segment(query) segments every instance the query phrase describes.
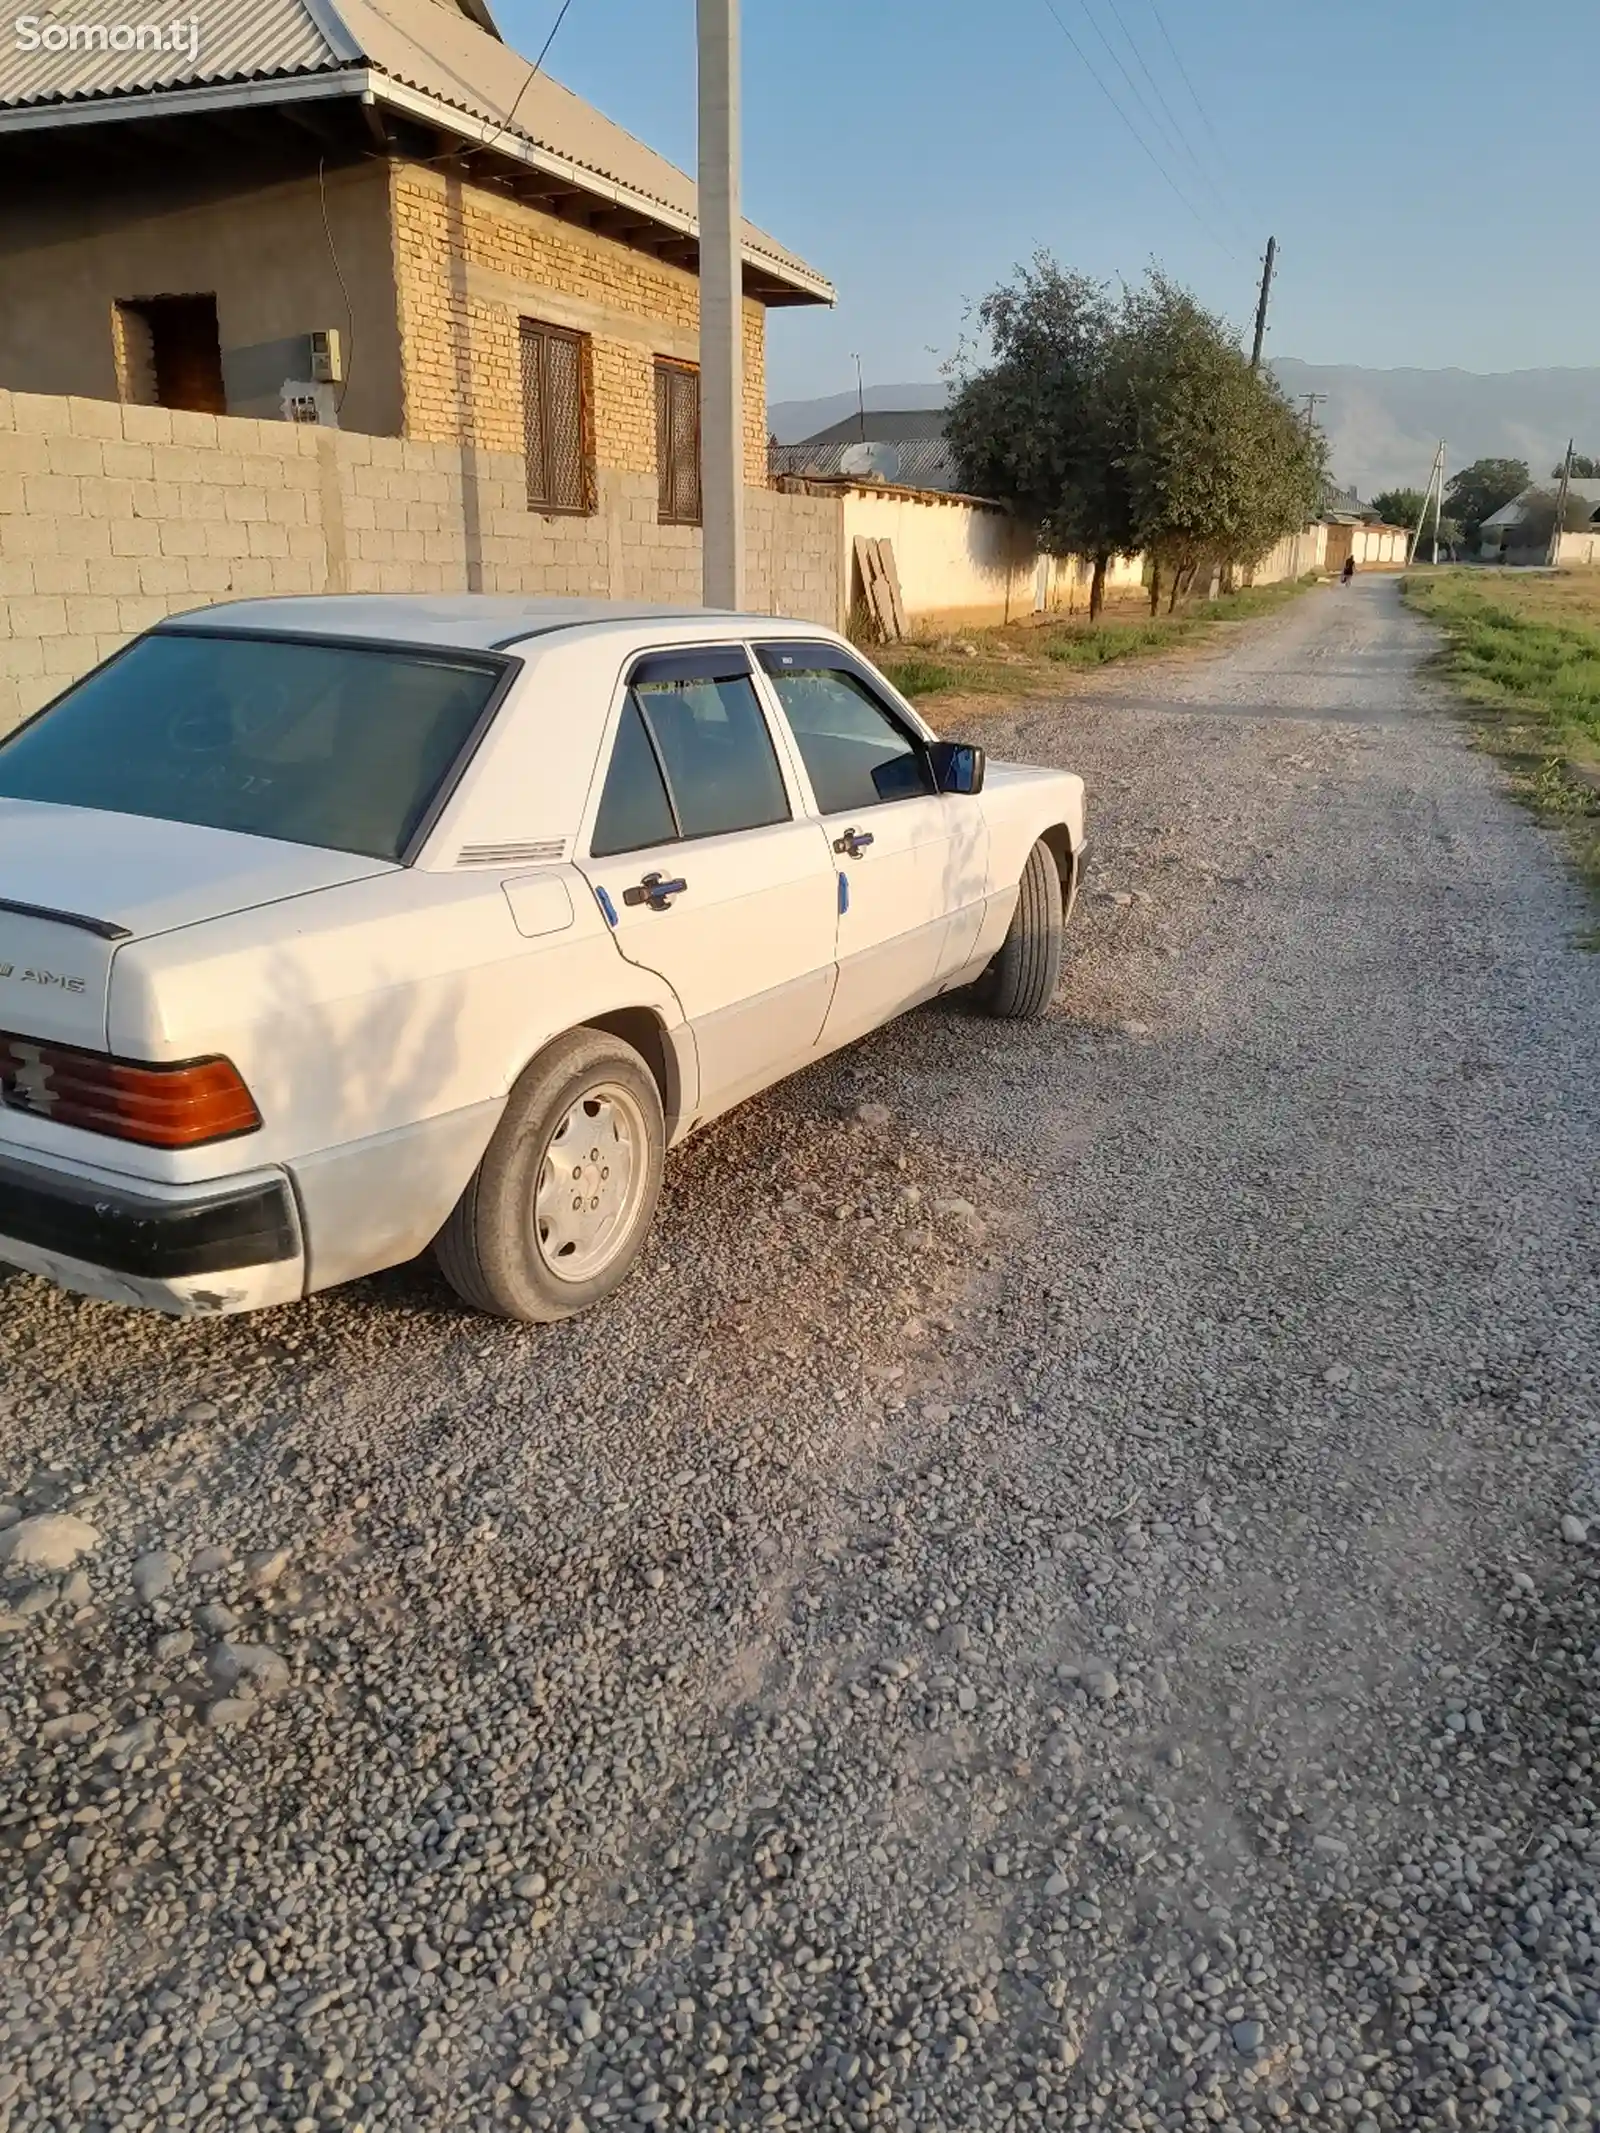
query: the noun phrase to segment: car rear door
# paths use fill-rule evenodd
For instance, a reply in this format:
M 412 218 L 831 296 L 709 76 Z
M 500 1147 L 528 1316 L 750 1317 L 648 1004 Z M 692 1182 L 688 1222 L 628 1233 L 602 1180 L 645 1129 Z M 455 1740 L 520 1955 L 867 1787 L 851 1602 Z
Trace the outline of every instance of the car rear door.
M 719 646 L 643 656 L 630 667 L 614 714 L 604 776 L 586 830 L 584 868 L 624 956 L 658 973 L 673 987 L 695 1039 L 700 1067 L 699 1115 L 710 1115 L 805 1062 L 821 1036 L 835 981 L 836 876 L 827 837 L 796 803 L 800 795 L 775 740 L 743 646 Z
M 937 792 L 924 740 L 842 649 L 823 642 L 761 644 L 756 648 L 801 757 L 840 877 L 837 947 L 839 978 L 823 1039 L 830 1045 L 849 1041 L 937 990 L 944 972 L 960 967 L 951 921 L 984 896 L 987 836 L 977 800 Z

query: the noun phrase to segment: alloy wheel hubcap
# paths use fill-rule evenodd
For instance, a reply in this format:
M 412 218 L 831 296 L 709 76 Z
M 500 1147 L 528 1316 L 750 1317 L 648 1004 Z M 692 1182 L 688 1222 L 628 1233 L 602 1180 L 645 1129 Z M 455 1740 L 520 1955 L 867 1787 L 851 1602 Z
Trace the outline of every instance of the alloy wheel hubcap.
M 604 1270 L 627 1244 L 644 1176 L 645 1131 L 643 1117 L 629 1092 L 609 1083 L 584 1092 L 560 1119 L 545 1146 L 536 1195 L 535 1233 L 540 1256 L 550 1272 L 566 1282 L 585 1282 Z

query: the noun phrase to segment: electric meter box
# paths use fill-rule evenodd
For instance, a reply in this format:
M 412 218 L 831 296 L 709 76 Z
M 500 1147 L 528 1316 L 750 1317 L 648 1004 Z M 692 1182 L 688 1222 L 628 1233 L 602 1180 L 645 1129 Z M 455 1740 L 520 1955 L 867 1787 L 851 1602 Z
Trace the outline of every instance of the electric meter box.
M 337 384 L 344 381 L 344 351 L 342 337 L 338 329 L 326 329 L 312 332 L 310 338 L 311 377 L 316 383 Z

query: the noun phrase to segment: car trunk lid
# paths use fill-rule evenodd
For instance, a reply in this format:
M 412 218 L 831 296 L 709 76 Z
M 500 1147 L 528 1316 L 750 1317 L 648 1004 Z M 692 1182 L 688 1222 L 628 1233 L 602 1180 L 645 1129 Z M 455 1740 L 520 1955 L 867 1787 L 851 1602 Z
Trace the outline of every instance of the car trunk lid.
M 124 943 L 392 870 L 388 862 L 183 823 L 0 798 L 0 1032 L 105 1050 L 111 972 L 117 949 Z

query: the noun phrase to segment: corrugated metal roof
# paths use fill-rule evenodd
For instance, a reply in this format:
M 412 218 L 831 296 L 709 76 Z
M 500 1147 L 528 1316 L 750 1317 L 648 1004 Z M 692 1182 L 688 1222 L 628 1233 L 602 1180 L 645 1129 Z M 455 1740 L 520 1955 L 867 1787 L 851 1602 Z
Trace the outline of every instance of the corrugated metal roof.
M 847 416 L 801 441 L 811 444 L 847 443 L 858 440 L 891 442 L 898 445 L 910 441 L 943 441 L 946 412 L 942 406 L 922 409 L 867 409 Z
M 903 485 L 944 490 L 959 489 L 959 471 L 950 448 L 942 437 L 903 440 L 898 446 L 899 478 Z
M 500 138 L 515 137 L 647 206 L 654 204 L 692 232 L 698 227 L 695 181 L 545 73 L 530 78 L 530 63 L 463 11 L 469 0 L 175 0 L 125 0 L 39 0 L 42 36 L 37 51 L 0 45 L 0 110 L 315 73 L 365 65 L 394 83 L 467 116 Z M 748 221 L 743 228 L 745 250 L 809 293 L 828 300 L 833 293 L 821 275 Z M 107 17 L 121 11 L 135 28 L 147 14 L 150 25 L 184 32 L 181 49 L 111 49 Z M 68 48 L 49 52 L 43 43 L 63 32 Z M 199 24 L 192 50 L 187 26 Z
M 1482 522 L 1485 529 L 1518 525 L 1527 513 L 1531 499 L 1537 495 L 1555 496 L 1561 482 L 1558 476 L 1546 482 L 1532 484 Z M 1572 477 L 1569 486 L 1569 495 L 1592 506 L 1600 505 L 1600 478 Z
M 820 479 L 868 479 L 908 488 L 953 493 L 960 491 L 959 470 L 943 437 L 908 437 L 898 442 L 869 438 L 864 446 L 857 430 L 851 439 L 819 437 L 798 444 L 769 446 L 769 471 L 775 475 Z
M 183 10 L 164 0 L 38 0 L 28 19 L 36 19 L 37 49 L 25 49 L 21 28 L 0 41 L 0 106 L 34 104 L 319 71 L 354 55 L 338 52 L 301 0 L 190 0 Z M 112 34 L 144 36 L 143 48 L 119 49 L 112 46 Z M 153 32 L 160 32 L 165 48 L 152 49 Z
M 623 188 L 639 199 L 657 202 L 692 223 L 697 216 L 697 187 L 692 178 L 544 72 L 530 79 L 530 62 L 439 0 L 334 0 L 351 39 L 374 67 L 393 79 L 492 124 L 504 125 L 533 144 Z M 816 279 L 814 271 L 747 220 L 743 232 L 747 247 L 801 275 Z

